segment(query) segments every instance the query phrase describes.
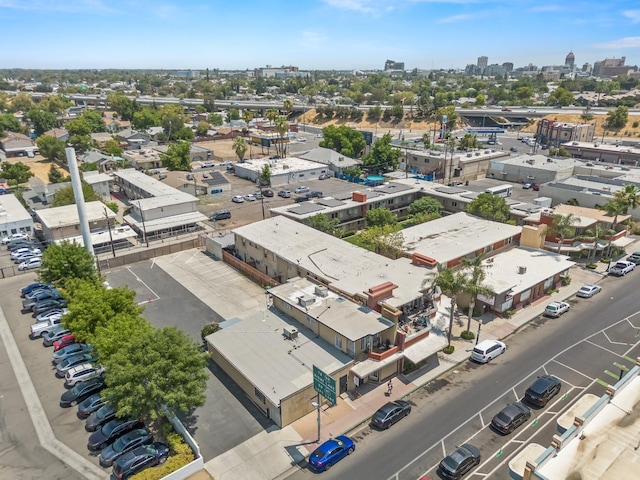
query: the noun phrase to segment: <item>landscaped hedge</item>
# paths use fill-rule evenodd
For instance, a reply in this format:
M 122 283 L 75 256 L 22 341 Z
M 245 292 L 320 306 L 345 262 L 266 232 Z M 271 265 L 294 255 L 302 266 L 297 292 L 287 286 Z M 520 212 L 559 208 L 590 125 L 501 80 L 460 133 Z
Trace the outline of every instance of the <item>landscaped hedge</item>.
M 195 457 L 189 445 L 184 441 L 183 437 L 175 433 L 170 433 L 165 437 L 170 446 L 171 454 L 165 463 L 156 467 L 149 468 L 139 473 L 132 476 L 130 480 L 159 480 L 171 473 L 187 465 L 193 461 Z

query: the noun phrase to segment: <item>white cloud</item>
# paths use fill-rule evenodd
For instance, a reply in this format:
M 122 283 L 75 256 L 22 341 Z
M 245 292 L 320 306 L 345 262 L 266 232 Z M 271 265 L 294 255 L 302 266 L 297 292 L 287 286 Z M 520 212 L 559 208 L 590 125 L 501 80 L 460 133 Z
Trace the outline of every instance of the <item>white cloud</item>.
M 328 37 L 321 33 L 313 31 L 303 31 L 302 34 L 301 43 L 306 47 L 317 48 L 321 46 L 326 41 Z
M 438 23 L 453 23 L 470 20 L 478 17 L 470 14 L 458 14 L 460 15 L 455 15 L 447 17 L 442 18 L 438 20 Z
M 566 8 L 562 6 L 558 5 L 539 5 L 541 6 L 536 6 L 529 9 L 530 12 L 557 12 L 566 10 Z
M 636 48 L 640 48 L 640 36 L 636 37 L 628 37 L 622 38 L 608 42 L 604 43 L 596 44 L 596 47 L 603 49 L 615 49 Z
M 374 14 L 386 12 L 394 10 L 408 4 L 424 3 L 443 4 L 472 4 L 481 3 L 483 0 L 322 0 L 323 2 L 332 7 L 346 10 L 350 10 L 370 14 Z
M 623 11 L 623 15 L 629 19 L 634 23 L 636 23 L 640 22 L 640 10 L 625 10 L 627 11 Z
M 29 1 L 21 0 L 0 0 L 0 9 L 10 9 L 36 11 L 55 11 L 69 13 L 84 13 L 88 14 L 103 13 L 113 13 L 116 11 L 108 6 L 101 0 L 68 0 L 64 1 L 56 0 L 33 0 Z

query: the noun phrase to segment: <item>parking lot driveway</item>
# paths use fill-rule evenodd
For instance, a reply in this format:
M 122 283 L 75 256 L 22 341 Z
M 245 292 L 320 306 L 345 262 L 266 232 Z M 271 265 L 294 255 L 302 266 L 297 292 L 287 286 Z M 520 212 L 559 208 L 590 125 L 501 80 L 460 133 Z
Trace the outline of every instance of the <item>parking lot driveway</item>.
M 175 325 L 187 333 L 197 342 L 201 342 L 200 333 L 202 326 L 211 322 L 233 317 L 245 312 L 265 308 L 266 296 L 263 289 L 257 286 L 222 262 L 216 261 L 199 250 L 195 249 L 123 267 L 105 273 L 112 286 L 127 286 L 136 291 L 136 300 L 145 307 L 144 316 L 156 327 Z M 207 461 L 245 441 L 267 428 L 270 424 L 239 388 L 214 363 L 210 362 L 205 405 L 195 410 L 192 415 L 181 418 L 200 446 L 203 457 Z
M 21 314 L 20 288 L 34 281 L 37 275 L 31 273 L 21 276 L 3 279 L 0 284 L 0 305 L 37 394 L 41 406 L 52 428 L 55 437 L 95 466 L 95 471 L 100 471 L 97 456 L 89 454 L 86 445 L 89 434 L 85 431 L 83 422 L 76 417 L 76 407 L 64 409 L 59 406 L 60 395 L 66 391 L 62 380 L 55 377 L 51 362 L 52 356 L 52 348 L 44 348 L 40 339 L 30 340 L 28 336 L 29 326 L 34 320 L 29 314 Z M 40 446 L 39 441 L 16 378 L 3 346 L 0 356 L 0 366 L 2 370 L 0 377 L 0 463 L 0 479 L 57 479 L 74 480 L 83 478 L 80 474 L 66 465 Z M 108 473 L 105 469 L 103 477 L 108 478 Z M 35 402 L 30 408 L 37 408 Z

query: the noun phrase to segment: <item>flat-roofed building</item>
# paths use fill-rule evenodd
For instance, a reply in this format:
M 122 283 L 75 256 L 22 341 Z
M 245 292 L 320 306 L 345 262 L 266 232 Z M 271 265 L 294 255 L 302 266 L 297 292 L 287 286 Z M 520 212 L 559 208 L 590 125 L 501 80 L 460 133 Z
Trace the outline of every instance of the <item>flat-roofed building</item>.
M 510 310 L 515 310 L 526 306 L 544 296 L 546 291 L 560 286 L 563 277 L 574 264 L 565 256 L 548 251 L 524 247 L 516 247 L 486 259 L 482 262 L 486 267 L 484 271 L 486 276 L 483 284 L 496 293 L 493 297 L 478 295 L 477 307 L 486 309 L 500 315 Z
M 354 360 L 314 334 L 311 330 L 299 326 L 294 320 L 275 308 L 259 312 L 232 318 L 220 324 L 221 329 L 206 338 L 213 361 L 229 375 L 259 409 L 278 426 L 282 428 L 314 410 L 313 404 L 309 400 L 317 395 L 313 388 L 313 365 L 336 380 L 336 385 L 346 375 Z
M 540 184 L 555 180 L 569 177 L 573 175 L 575 167 L 583 165 L 583 162 L 574 159 L 558 158 L 551 158 L 544 155 L 536 154 L 526 154 L 498 160 L 491 160 L 486 173 L 486 177 L 508 182 Z
M 86 172 L 82 172 L 83 180 L 92 187 L 95 193 L 105 202 L 111 201 L 111 184 L 113 183 L 113 179 L 110 175 L 93 171 Z
M 432 267 L 437 266 L 445 268 L 451 268 L 460 264 L 463 258 L 474 258 L 479 255 L 491 255 L 500 250 L 518 245 L 522 227 L 487 220 L 462 212 L 454 214 L 401 230 L 404 240 L 403 250 L 408 254 L 414 256 L 413 260 L 416 264 L 421 261 Z
M 207 220 L 206 216 L 200 213 L 197 208 L 197 197 L 178 190 L 161 182 L 150 176 L 133 169 L 127 169 L 114 172 L 115 185 L 131 200 L 132 211 L 124 217 L 124 221 L 136 230 L 139 235 L 146 236 L 177 233 L 198 228 L 198 224 Z
M 623 165 L 636 167 L 640 165 L 640 150 L 639 146 L 618 144 L 607 144 L 595 141 L 587 142 L 576 141 L 574 142 L 569 142 L 563 145 L 566 151 L 574 157 L 582 159 L 586 161 L 601 162 L 618 166 Z
M 17 198 L 12 194 L 0 195 L 0 237 L 4 237 L 16 233 L 25 232 L 33 235 L 34 224 L 33 219 L 27 210 Z
M 537 123 L 536 140 L 539 144 L 557 147 L 566 143 L 575 141 L 582 142 L 589 142 L 593 141 L 595 130 L 595 124 L 579 124 L 555 121 L 556 120 L 542 119 Z
M 242 163 L 238 163 L 234 164 L 234 169 L 235 175 L 253 182 L 257 181 L 265 165 L 269 166 L 271 171 L 271 175 L 270 179 L 272 187 L 277 187 L 316 179 L 323 173 L 327 173 L 329 169 L 326 165 L 295 157 L 289 157 L 282 159 L 267 159 L 269 158 L 247 160 Z
M 413 185 L 397 182 L 390 182 L 383 185 L 369 188 L 350 183 L 345 185 L 346 192 L 327 197 L 308 201 L 296 204 L 271 209 L 271 214 L 284 216 L 300 222 L 307 222 L 312 217 L 319 214 L 325 215 L 329 220 L 339 219 L 338 227 L 346 231 L 353 230 L 358 230 L 366 227 L 366 215 L 369 210 L 381 207 L 387 208 L 398 216 L 405 215 L 410 204 L 420 197 L 420 189 Z M 354 186 L 357 190 L 351 191 Z
M 80 227 L 80 223 L 76 204 L 72 204 L 59 207 L 55 207 L 37 210 L 36 215 L 42 227 L 42 234 L 44 240 L 51 243 L 77 236 L 82 234 Z M 85 209 L 90 231 L 93 232 L 97 230 L 107 231 L 108 221 L 112 226 L 116 216 L 116 214 L 99 201 L 85 202 Z
M 331 149 L 319 147 L 302 154 L 298 156 L 300 158 L 322 164 L 327 166 L 331 172 L 333 172 L 337 175 L 342 174 L 344 169 L 349 169 L 360 166 L 362 162 L 358 160 L 345 156 Z

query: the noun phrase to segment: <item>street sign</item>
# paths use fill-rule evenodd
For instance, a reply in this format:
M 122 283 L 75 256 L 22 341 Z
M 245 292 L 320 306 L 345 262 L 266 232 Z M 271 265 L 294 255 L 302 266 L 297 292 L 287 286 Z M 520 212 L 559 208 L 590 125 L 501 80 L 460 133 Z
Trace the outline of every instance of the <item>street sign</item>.
M 333 404 L 336 405 L 336 383 L 334 379 L 330 376 L 325 373 L 314 365 L 313 368 L 313 381 L 314 389 L 316 392 L 324 397 Z

